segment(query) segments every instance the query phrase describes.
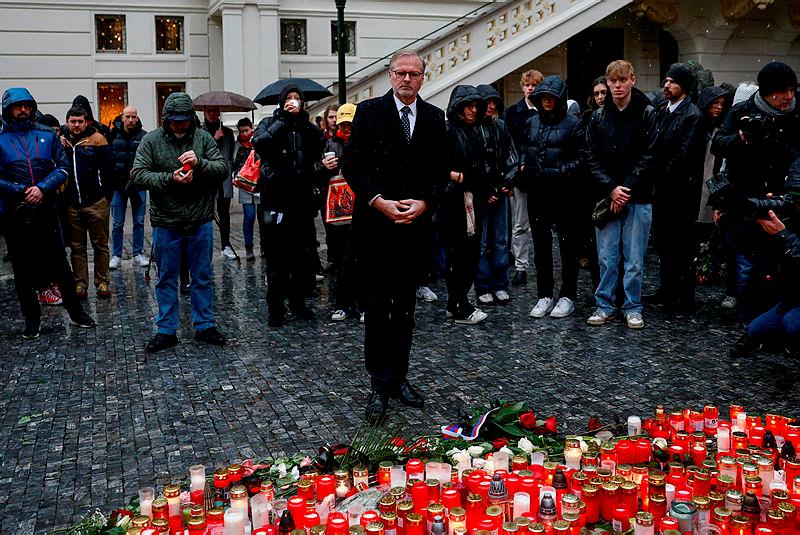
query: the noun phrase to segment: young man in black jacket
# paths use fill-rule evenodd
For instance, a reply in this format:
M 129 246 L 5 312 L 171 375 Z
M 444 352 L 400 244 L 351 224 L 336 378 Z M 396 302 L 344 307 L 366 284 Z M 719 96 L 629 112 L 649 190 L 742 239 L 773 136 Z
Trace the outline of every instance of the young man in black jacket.
M 701 112 L 691 101 L 689 96 L 695 81 L 693 73 L 681 63 L 672 66 L 665 76 L 663 91 L 666 100 L 659 108 L 659 137 L 656 148 L 657 167 L 653 216 L 653 232 L 660 261 L 660 288 L 644 300 L 654 304 L 662 304 L 667 311 L 692 311 L 694 307 L 695 274 L 694 259 L 696 255 L 694 235 L 694 223 L 701 194 L 705 145 L 705 130 Z
M 624 60 L 618 60 L 608 64 L 606 76 L 611 93 L 604 106 L 593 113 L 587 126 L 585 152 L 588 171 L 600 198 L 607 204 L 610 215 L 603 227 L 596 230 L 598 257 L 600 268 L 600 283 L 595 293 L 596 309 L 586 322 L 592 325 L 602 325 L 613 318 L 616 312 L 615 302 L 620 258 L 624 261 L 623 285 L 625 297 L 622 309 L 628 327 L 634 329 L 643 328 L 641 292 L 643 282 L 644 260 L 652 218 L 653 187 L 656 143 L 658 133 L 656 112 L 646 95 L 634 87 L 636 77 L 632 64 Z

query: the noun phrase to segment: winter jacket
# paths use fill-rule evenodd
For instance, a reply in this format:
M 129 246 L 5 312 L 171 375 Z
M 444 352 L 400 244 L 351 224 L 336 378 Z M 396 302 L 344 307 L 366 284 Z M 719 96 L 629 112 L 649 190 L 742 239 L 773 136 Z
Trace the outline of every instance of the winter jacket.
M 0 135 L 0 216 L 5 216 L 22 205 L 25 197 L 25 190 L 32 185 L 36 185 L 44 194 L 44 205 L 52 207 L 55 203 L 59 189 L 68 179 L 68 169 L 70 165 L 58 135 L 50 128 L 36 124 L 32 119 L 37 109 L 36 103 L 26 88 L 9 88 L 2 95 L 2 117 L 3 129 Z M 20 122 L 12 119 L 10 109 L 14 103 L 30 102 L 32 107 L 32 116 L 30 120 Z
M 589 121 L 586 131 L 585 159 L 590 177 L 596 190 L 596 199 L 608 197 L 613 189 L 621 185 L 631 189 L 631 203 L 650 204 L 653 200 L 655 149 L 658 133 L 656 112 L 643 92 L 634 87 L 632 91 L 631 100 L 624 110 L 620 110 L 609 97 L 605 106 L 594 111 Z
M 231 199 L 233 196 L 233 190 L 232 181 L 234 170 L 234 152 L 236 141 L 234 133 L 232 129 L 226 126 L 222 125 L 223 136 L 218 141 L 214 136 L 221 123 L 211 124 L 204 120 L 202 128 L 210 134 L 215 140 L 228 168 L 227 174 L 227 178 L 221 186 L 220 197 Z
M 661 217 L 666 213 L 670 219 L 676 217 L 692 220 L 696 218 L 702 187 L 704 157 L 705 153 L 705 126 L 700 110 L 686 97 L 672 112 L 668 112 L 667 103 L 660 106 L 659 136 L 656 147 L 656 181 L 655 200 L 660 206 L 669 207 L 669 211 L 660 211 Z
M 698 100 L 698 107 L 703 116 L 704 138 L 704 155 L 703 182 L 701 193 L 700 208 L 698 214 L 698 223 L 713 224 L 713 207 L 708 205 L 709 190 L 704 182 L 720 171 L 723 158 L 717 158 L 711 152 L 711 142 L 716 131 L 724 119 L 733 97 L 724 88 L 717 86 L 710 86 L 701 91 Z M 725 105 L 722 115 L 717 118 L 712 118 L 708 113 L 708 109 L 712 102 L 720 97 L 725 97 Z
M 170 117 L 174 114 L 194 114 L 193 100 L 186 93 L 178 92 L 170 95 L 165 102 L 161 127 L 146 134 L 142 140 L 133 165 L 131 176 L 132 185 L 149 190 L 151 195 L 150 216 L 152 226 L 169 228 L 181 231 L 189 231 L 212 220 L 219 186 L 228 177 L 228 167 L 214 139 L 209 133 L 197 128 L 192 121 L 185 137 L 177 139 L 170 128 Z M 181 184 L 173 180 L 173 172 L 181 167 L 178 157 L 188 150 L 194 150 L 199 163 L 193 168 L 193 180 L 188 184 Z
M 505 113 L 504 119 L 507 127 L 514 141 L 516 147 L 520 147 L 523 141 L 523 132 L 526 121 L 532 116 L 536 114 L 538 110 L 529 108 L 525 98 L 522 99 L 507 109 Z
M 110 142 L 110 137 L 111 131 L 108 126 L 95 120 L 88 98 L 82 95 L 77 95 L 73 101 L 72 106 L 82 107 L 86 113 L 85 118 L 87 122 L 87 127 L 93 127 Z
M 755 103 L 757 92 L 747 100 L 736 105 L 729 111 L 722 125 L 713 137 L 711 149 L 713 154 L 726 160 L 727 177 L 731 185 L 733 199 L 752 198 L 765 198 L 767 193 L 779 194 L 784 192 L 784 182 L 791 165 L 797 157 L 800 150 L 800 94 L 795 96 L 795 111 L 774 120 L 767 118 L 767 122 L 774 124 L 773 131 L 780 131 L 778 137 L 755 139 L 750 140 L 746 143 L 739 137 L 742 117 L 766 116 Z M 763 242 L 763 231 L 755 221 L 745 220 L 745 214 L 741 214 L 734 210 L 726 214 L 733 246 L 738 252 L 756 251 Z M 722 209 L 726 207 L 714 207 Z
M 503 119 L 486 115 L 483 122 L 485 127 L 489 129 L 489 141 L 487 154 L 490 164 L 501 173 L 494 175 L 495 179 L 492 184 L 493 194 L 499 194 L 501 188 L 513 189 L 519 174 L 519 156 L 518 149 L 508 129 L 507 125 Z M 488 103 L 489 99 L 496 99 L 498 115 L 502 115 L 505 105 L 498 91 L 489 85 L 480 85 L 476 87 L 484 102 Z
M 137 123 L 133 130 L 129 133 L 125 131 L 121 117 L 114 121 L 109 140 L 113 158 L 113 168 L 110 180 L 110 187 L 115 191 L 124 191 L 130 179 L 130 174 L 137 151 L 142 139 L 147 132 L 142 127 L 141 121 L 137 119 Z
M 70 178 L 66 189 L 66 201 L 71 206 L 83 208 L 94 204 L 104 197 L 110 199 L 113 193 L 111 182 L 113 161 L 111 149 L 105 137 L 92 127 L 88 127 L 78 137 L 74 137 L 68 132 L 62 139 L 65 145 L 65 150 L 71 165 L 69 169 Z
M 527 120 L 523 131 L 520 161 L 523 170 L 519 185 L 520 189 L 534 193 L 528 200 L 540 199 L 542 209 L 547 208 L 553 197 L 562 198 L 573 196 L 580 190 L 585 189 L 580 183 L 582 164 L 582 151 L 585 135 L 581 120 L 578 116 L 568 113 L 566 84 L 557 76 L 548 76 L 535 90 L 531 98 L 539 112 Z M 550 95 L 556 98 L 555 108 L 549 112 L 544 110 L 541 102 L 543 95 Z
M 281 213 L 291 213 L 313 217 L 317 207 L 314 201 L 315 172 L 314 163 L 321 159 L 323 143 L 321 131 L 310 123 L 307 113 L 302 108 L 298 114 L 289 113 L 283 109 L 288 93 L 293 91 L 302 94 L 297 86 L 287 85 L 280 95 L 279 104 L 272 117 L 262 119 L 256 129 L 252 139 L 253 145 L 262 160 L 260 184 L 262 207 Z

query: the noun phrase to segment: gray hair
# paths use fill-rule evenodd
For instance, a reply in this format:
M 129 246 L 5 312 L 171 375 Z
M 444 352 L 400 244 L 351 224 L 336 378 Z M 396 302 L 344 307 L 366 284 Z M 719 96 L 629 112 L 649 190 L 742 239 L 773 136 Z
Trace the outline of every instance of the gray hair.
M 393 71 L 396 62 L 399 58 L 408 56 L 418 58 L 422 66 L 422 71 L 424 74 L 426 67 L 426 62 L 418 52 L 414 50 L 410 49 L 401 49 L 393 54 L 390 60 L 389 67 L 389 71 Z

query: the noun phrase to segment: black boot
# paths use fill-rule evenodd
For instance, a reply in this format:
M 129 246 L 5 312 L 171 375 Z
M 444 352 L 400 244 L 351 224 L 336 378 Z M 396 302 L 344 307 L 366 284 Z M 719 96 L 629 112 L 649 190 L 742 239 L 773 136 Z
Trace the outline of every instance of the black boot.
M 729 352 L 729 356 L 732 358 L 742 358 L 750 355 L 761 349 L 762 344 L 755 342 L 746 331 L 745 331 L 733 345 Z
M 527 271 L 515 271 L 511 282 L 513 286 L 521 286 L 527 284 Z

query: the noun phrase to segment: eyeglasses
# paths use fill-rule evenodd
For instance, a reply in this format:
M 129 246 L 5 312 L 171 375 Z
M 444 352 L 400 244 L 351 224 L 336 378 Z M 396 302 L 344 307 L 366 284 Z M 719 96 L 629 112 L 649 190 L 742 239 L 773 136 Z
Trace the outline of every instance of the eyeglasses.
M 593 96 L 603 96 L 607 94 L 607 91 L 595 91 L 594 93 L 593 91 Z
M 417 80 L 424 74 L 416 71 L 406 71 L 394 70 L 390 71 L 394 76 L 400 79 L 405 79 L 407 75 L 412 80 Z

